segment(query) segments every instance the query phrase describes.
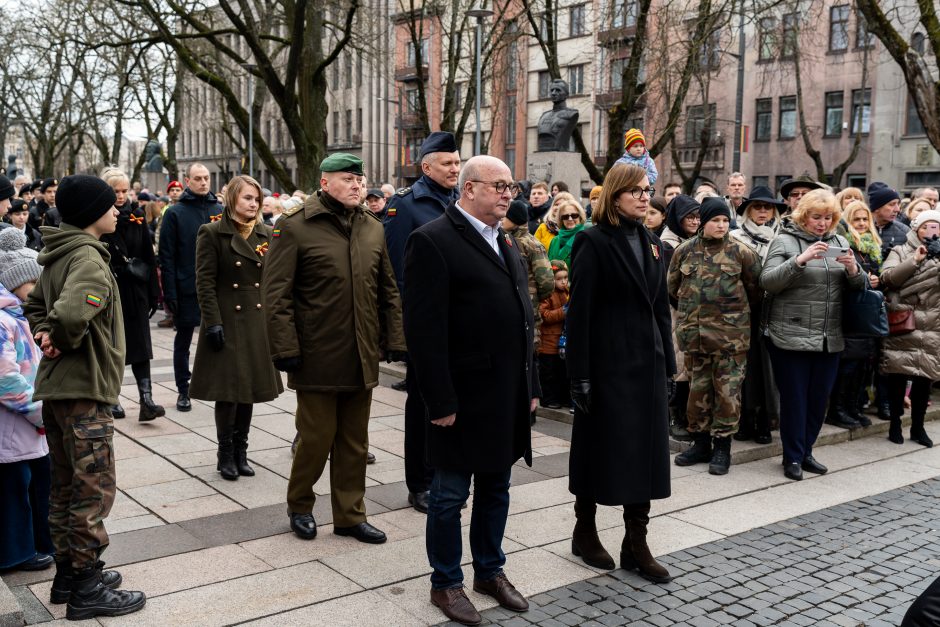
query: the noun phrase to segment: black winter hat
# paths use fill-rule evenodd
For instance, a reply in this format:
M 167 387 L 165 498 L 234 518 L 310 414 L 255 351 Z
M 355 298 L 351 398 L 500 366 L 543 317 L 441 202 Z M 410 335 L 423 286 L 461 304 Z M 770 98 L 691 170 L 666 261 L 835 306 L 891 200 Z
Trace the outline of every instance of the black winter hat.
M 510 204 L 506 216 L 512 224 L 520 225 L 527 224 L 528 220 L 527 202 L 520 200 L 513 200 Z
M 681 238 L 688 237 L 682 228 L 681 223 L 684 218 L 690 214 L 701 211 L 701 205 L 693 198 L 684 194 L 680 194 L 673 198 L 667 206 L 666 221 L 668 229 Z
M 706 197 L 701 204 L 700 214 L 701 220 L 700 225 L 700 229 L 709 221 L 717 217 L 722 216 L 728 217 L 729 221 L 733 219 L 732 212 L 725 199 L 720 197 Z
M 12 198 L 16 195 L 16 191 L 12 182 L 4 175 L 0 174 L 0 201 L 6 200 Z
M 24 194 L 29 193 L 32 191 L 32 184 L 28 183 L 22 185 L 19 189 L 18 194 L 19 197 L 22 197 Z
M 59 184 L 59 180 L 53 177 L 43 179 L 41 183 L 40 188 L 41 193 L 45 193 L 49 187 L 57 186 Z
M 875 181 L 870 184 L 868 188 L 869 205 L 872 211 L 874 211 L 886 205 L 892 201 L 900 198 L 898 192 L 891 188 L 886 183 Z
M 103 180 L 97 177 L 89 175 L 72 175 L 64 178 L 59 183 L 55 198 L 57 207 L 60 213 L 63 222 L 82 229 L 92 224 L 113 207 L 116 201 L 116 196 L 112 188 Z

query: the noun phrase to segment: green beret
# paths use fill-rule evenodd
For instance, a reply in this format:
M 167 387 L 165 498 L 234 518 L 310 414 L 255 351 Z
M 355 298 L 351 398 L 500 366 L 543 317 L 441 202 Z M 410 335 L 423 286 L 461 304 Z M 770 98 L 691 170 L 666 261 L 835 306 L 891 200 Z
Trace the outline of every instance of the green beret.
M 328 156 L 321 162 L 320 167 L 321 172 L 347 172 L 361 176 L 364 174 L 362 160 L 352 154 L 344 153 L 335 153 Z

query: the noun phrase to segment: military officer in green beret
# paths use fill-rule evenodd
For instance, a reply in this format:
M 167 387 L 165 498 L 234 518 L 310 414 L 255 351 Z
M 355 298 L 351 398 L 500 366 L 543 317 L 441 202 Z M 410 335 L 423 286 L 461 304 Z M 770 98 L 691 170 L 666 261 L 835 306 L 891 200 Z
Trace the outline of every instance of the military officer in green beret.
M 320 190 L 308 197 L 303 206 L 285 211 L 275 226 L 263 280 L 264 297 L 269 306 L 268 333 L 274 366 L 288 374 L 288 387 L 296 391 L 298 404 L 295 420 L 300 439 L 292 465 L 287 497 L 291 529 L 302 539 L 313 539 L 318 531 L 312 513 L 316 497 L 313 490 L 330 456 L 330 478 L 334 533 L 369 543 L 385 543 L 386 535 L 367 522 L 364 501 L 369 416 L 372 390 L 377 385 L 379 358 L 401 361 L 405 350 L 399 293 L 386 248 L 382 223 L 360 203 L 359 177 L 363 176 L 362 161 L 353 155 L 337 152 L 321 162 Z

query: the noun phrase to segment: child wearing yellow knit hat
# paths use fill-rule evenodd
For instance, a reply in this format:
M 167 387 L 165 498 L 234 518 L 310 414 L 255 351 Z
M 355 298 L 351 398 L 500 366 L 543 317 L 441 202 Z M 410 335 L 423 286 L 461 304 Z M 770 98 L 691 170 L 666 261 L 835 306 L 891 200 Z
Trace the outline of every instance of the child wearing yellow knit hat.
M 625 153 L 616 163 L 630 164 L 642 167 L 647 170 L 647 175 L 650 186 L 654 185 L 658 177 L 658 173 L 654 161 L 647 152 L 645 138 L 643 134 L 639 129 L 631 128 L 624 134 L 624 145 Z

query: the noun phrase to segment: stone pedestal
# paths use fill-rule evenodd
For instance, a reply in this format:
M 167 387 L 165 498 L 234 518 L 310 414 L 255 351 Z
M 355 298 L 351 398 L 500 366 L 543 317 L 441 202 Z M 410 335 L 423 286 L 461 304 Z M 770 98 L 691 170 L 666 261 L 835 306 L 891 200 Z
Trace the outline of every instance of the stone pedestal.
M 561 181 L 567 184 L 570 191 L 576 198 L 580 198 L 583 167 L 580 160 L 580 153 L 574 152 L 536 152 L 527 155 L 527 179 L 532 182 L 545 181 L 550 187 L 553 183 Z

